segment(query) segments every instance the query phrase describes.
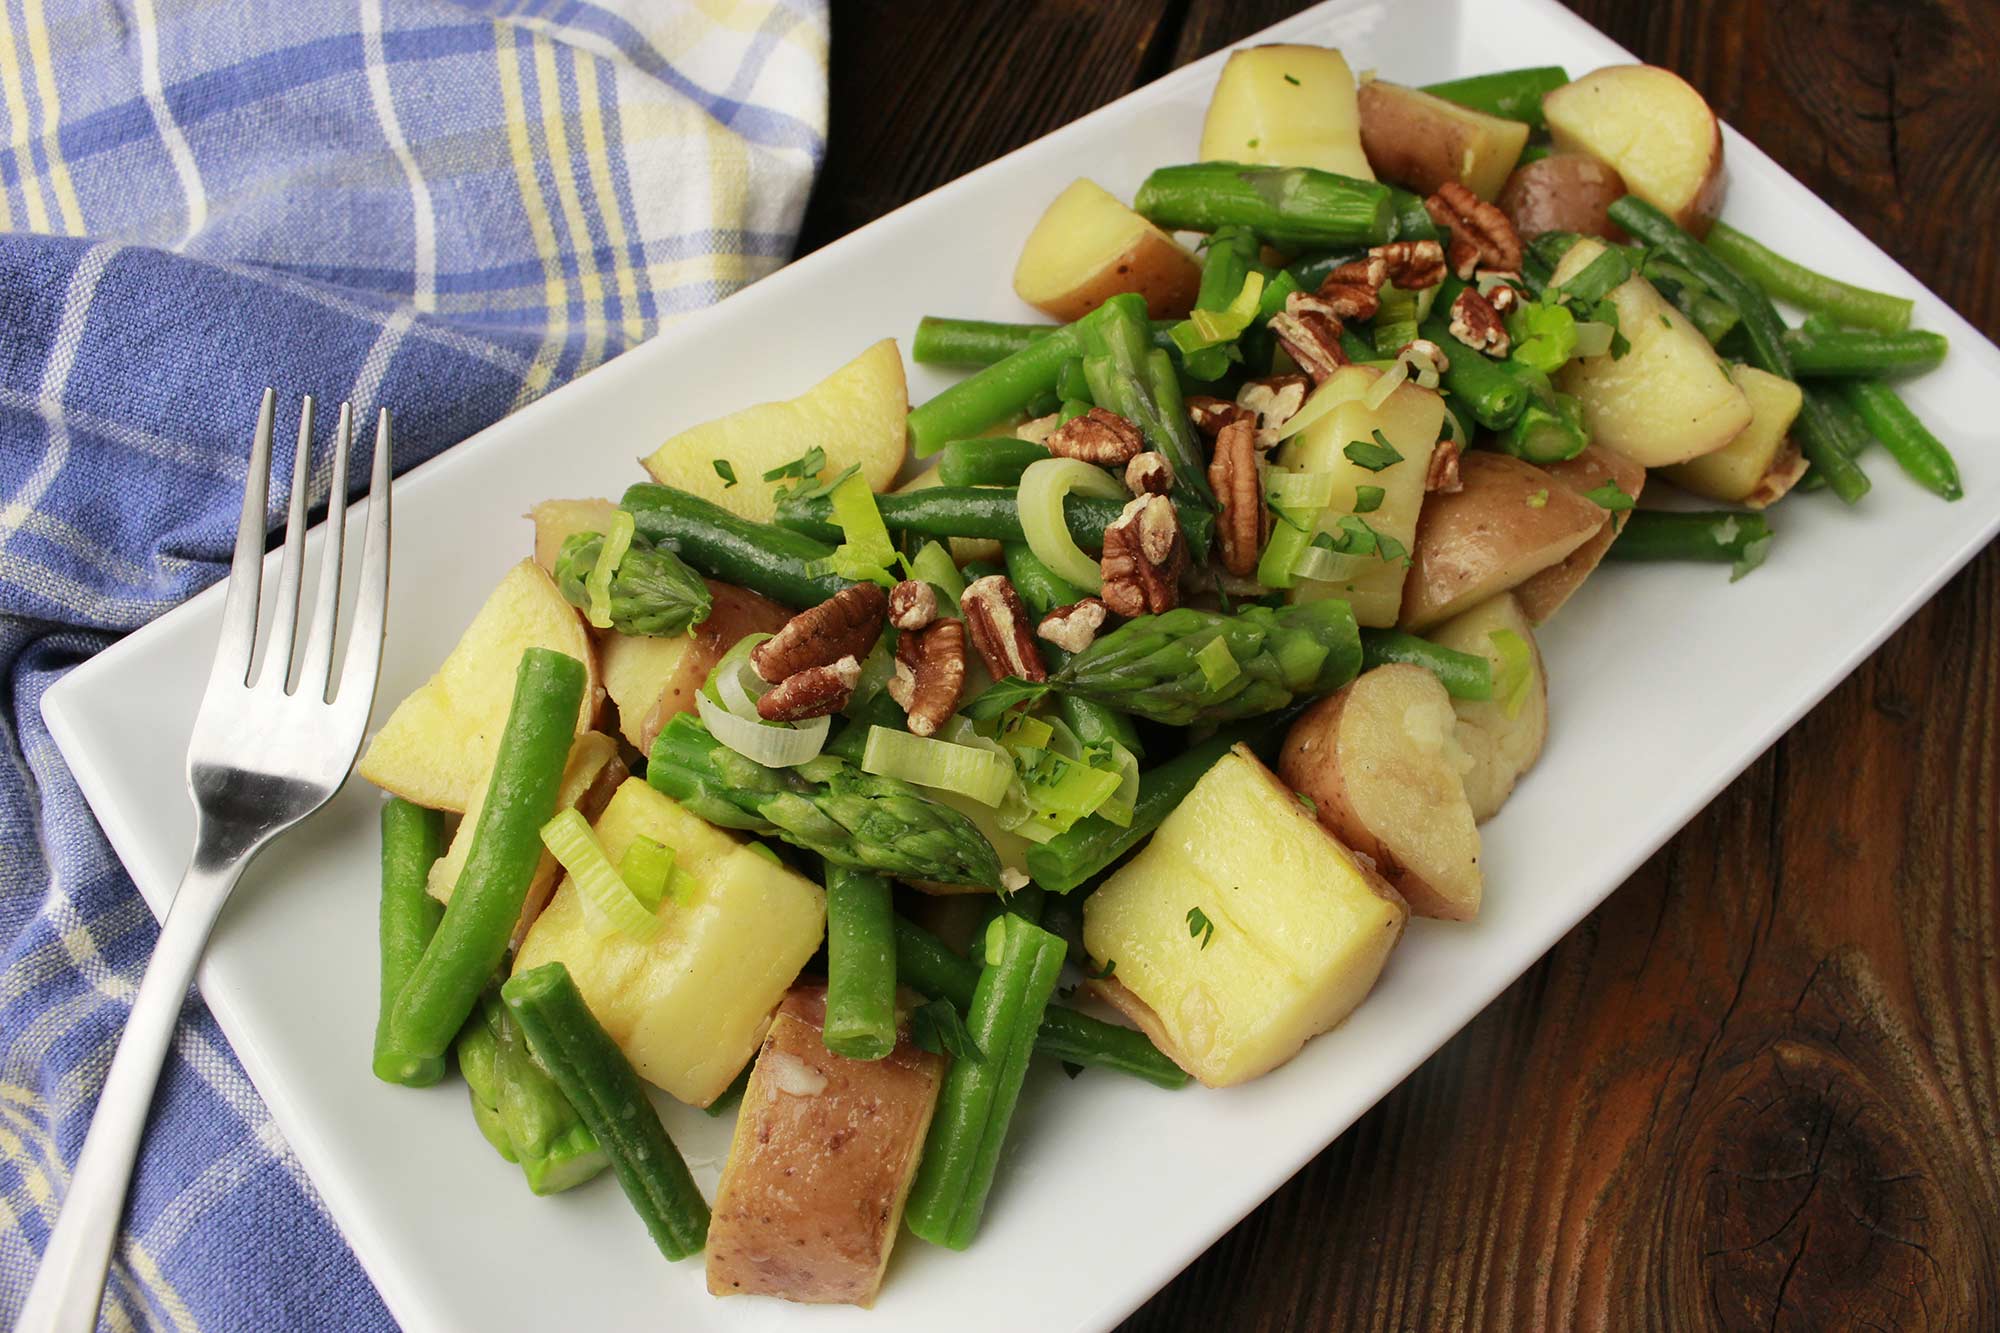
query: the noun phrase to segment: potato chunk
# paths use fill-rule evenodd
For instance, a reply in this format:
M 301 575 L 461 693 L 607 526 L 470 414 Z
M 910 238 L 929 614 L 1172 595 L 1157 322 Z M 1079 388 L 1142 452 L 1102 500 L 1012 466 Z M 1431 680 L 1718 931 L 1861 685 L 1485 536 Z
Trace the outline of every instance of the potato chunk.
M 1355 79 L 1340 50 L 1325 47 L 1275 44 L 1235 50 L 1226 62 L 1206 112 L 1200 150 L 1201 160 L 1315 168 L 1364 180 L 1374 178 L 1361 144 Z
M 736 837 L 694 815 L 637 778 L 621 785 L 595 824 L 596 837 L 614 865 L 638 836 L 649 837 L 676 852 L 676 868 L 688 872 L 693 886 L 684 899 L 669 894 L 658 908 L 664 928 L 643 943 L 618 933 L 595 934 L 586 919 L 581 897 L 571 877 L 565 877 L 521 945 L 514 968 L 521 972 L 550 961 L 564 962 L 592 1012 L 643 1077 L 682 1101 L 704 1107 L 724 1091 L 755 1052 L 772 1012 L 819 944 L 824 932 L 825 896 L 819 885 L 751 849 Z
M 1456 742 L 1456 718 L 1450 697 L 1435 677 L 1419 666 L 1392 663 L 1372 670 L 1309 709 L 1293 726 L 1282 750 L 1279 772 L 1286 782 L 1315 802 L 1319 819 L 1348 846 L 1373 859 L 1380 873 L 1418 915 L 1458 920 L 1476 917 L 1482 894 L 1479 837 L 1463 785 L 1464 758 Z
M 595 654 L 581 617 L 534 562 L 525 560 L 507 572 L 434 676 L 400 703 L 361 757 L 357 770 L 368 781 L 425 808 L 464 812 L 486 782 L 512 701 L 518 663 L 529 647 L 545 647 L 575 657 L 586 666 L 587 678 L 577 731 L 589 731 L 602 697 Z
M 1558 387 L 1578 397 L 1591 440 L 1649 468 L 1678 463 L 1718 450 L 1733 440 L 1752 418 L 1752 404 L 1700 331 L 1644 278 L 1636 274 L 1609 293 L 1619 317 L 1618 326 L 1630 347 L 1621 357 L 1607 354 L 1573 360 L 1558 373 Z M 1577 240 L 1555 270 L 1552 281 L 1557 286 L 1579 273 L 1605 247 L 1593 238 Z
M 1240 745 L 1209 770 L 1140 851 L 1085 901 L 1084 944 L 1099 967 L 1115 964 L 1114 976 L 1098 988 L 1192 1076 L 1213 1087 L 1240 1083 L 1285 1063 L 1312 1037 L 1336 1025 L 1367 996 L 1405 925 L 1408 911 L 1400 898 L 1354 854 L 1320 827 L 1290 790 Z M 1194 908 L 1214 927 L 1212 935 L 1190 935 Z
M 712 601 L 709 615 L 692 633 L 657 637 L 604 632 L 598 636 L 605 688 L 617 710 L 619 732 L 644 755 L 658 732 L 674 714 L 695 711 L 695 696 L 717 662 L 741 637 L 758 632 L 775 633 L 791 616 L 789 609 L 736 585 L 706 580 Z
M 713 1295 L 761 1294 L 804 1303 L 872 1304 L 899 1229 L 905 1200 L 919 1162 L 942 1080 L 943 1058 L 915 1047 L 904 1028 L 893 1051 L 881 1061 L 862 1061 L 835 1055 L 824 1046 L 825 987 L 804 984 L 787 995 L 767 1033 L 743 1096 L 708 1235 L 705 1273 Z
M 1724 187 L 1723 146 L 1719 122 L 1701 94 L 1671 70 L 1646 65 L 1622 65 L 1598 69 L 1546 94 L 1542 107 L 1557 150 L 1589 154 L 1619 172 L 1631 192 L 1655 206 L 1697 237 L 1704 236 L 1720 206 Z
M 1560 561 L 1521 582 L 1515 591 L 1529 620 L 1537 625 L 1550 619 L 1597 566 L 1630 513 L 1605 509 L 1597 532 Z M 1544 473 L 1581 497 L 1609 483 L 1634 500 L 1641 496 L 1647 475 L 1644 468 L 1612 450 L 1591 444 L 1574 458 L 1541 465 Z
M 570 536 L 580 532 L 602 532 L 607 531 L 618 506 L 608 499 L 553 499 L 540 502 L 532 507 L 528 516 L 534 525 L 534 561 L 546 572 L 554 577 L 556 560 L 563 545 Z
M 1427 628 L 1562 561 L 1601 529 L 1605 512 L 1524 460 L 1487 450 L 1471 450 L 1460 459 L 1461 491 L 1428 495 L 1420 518 L 1400 618 L 1403 627 L 1414 632 Z
M 1058 321 L 1074 321 L 1115 295 L 1135 292 L 1145 298 L 1150 319 L 1177 318 L 1187 313 L 1199 290 L 1200 268 L 1195 258 L 1167 234 L 1089 179 L 1077 179 L 1051 203 L 1026 240 L 1014 273 L 1013 286 L 1020 298 Z
M 678 433 L 642 462 L 655 481 L 691 492 L 747 518 L 766 522 L 774 515 L 773 486 L 761 480 L 763 474 L 818 447 L 825 451 L 824 479 L 854 464 L 874 492 L 888 490 L 906 457 L 908 397 L 902 358 L 894 339 L 882 339 L 794 399 L 754 405 Z M 717 459 L 729 462 L 739 483 L 731 487 L 713 465 Z
M 1295 472 L 1331 472 L 1334 476 L 1333 503 L 1321 521 L 1322 530 L 1338 533 L 1340 519 L 1355 510 L 1361 486 L 1379 489 L 1376 507 L 1361 516 L 1371 530 L 1410 549 L 1415 542 L 1430 460 L 1440 434 L 1445 408 L 1440 395 L 1408 382 L 1396 388 L 1378 408 L 1370 409 L 1362 399 L 1381 373 L 1367 366 L 1345 366 L 1314 391 L 1313 400 L 1335 402 L 1336 406 L 1288 440 L 1279 451 L 1278 463 Z M 1340 581 L 1301 581 L 1289 591 L 1293 602 L 1336 596 L 1348 600 L 1360 625 L 1383 627 L 1395 624 L 1404 594 L 1407 569 L 1402 559 L 1387 560 L 1371 555 L 1355 558 L 1353 577 Z M 1349 443 L 1372 443 L 1377 430 L 1403 458 L 1378 470 L 1367 469 L 1346 456 Z
M 1626 239 L 1624 231 L 1608 219 L 1608 208 L 1628 191 L 1615 170 L 1594 158 L 1578 153 L 1557 153 L 1517 167 L 1508 178 L 1496 201 L 1524 241 L 1550 231 L 1567 231 L 1621 242 Z
M 1429 638 L 1446 647 L 1487 658 L 1499 685 L 1506 662 L 1492 635 L 1507 630 L 1521 637 L 1529 652 L 1529 675 L 1517 694 L 1485 700 L 1452 699 L 1458 745 L 1470 762 L 1461 779 L 1474 820 L 1484 822 L 1500 810 L 1519 778 L 1533 766 L 1543 749 L 1548 725 L 1546 674 L 1531 623 L 1514 594 L 1503 593 L 1467 610 L 1430 632 Z
M 1493 201 L 1505 183 L 1525 144 L 1530 129 L 1525 124 L 1496 117 L 1412 88 L 1372 78 L 1362 83 L 1358 93 L 1361 144 L 1376 175 L 1423 195 L 1433 194 L 1445 181 L 1459 181 L 1483 200 Z
M 1753 414 L 1750 422 L 1726 447 L 1662 471 L 1672 483 L 1704 497 L 1762 508 L 1782 497 L 1806 472 L 1805 460 L 1788 435 L 1802 407 L 1802 391 L 1796 383 L 1748 365 L 1732 366 L 1730 374 L 1749 399 Z

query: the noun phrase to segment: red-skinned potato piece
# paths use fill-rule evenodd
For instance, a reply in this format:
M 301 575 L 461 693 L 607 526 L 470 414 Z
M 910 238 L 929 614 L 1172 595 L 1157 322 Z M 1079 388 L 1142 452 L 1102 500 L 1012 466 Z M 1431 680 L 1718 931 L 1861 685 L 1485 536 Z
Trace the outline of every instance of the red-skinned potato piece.
M 934 1110 L 944 1068 L 943 1058 L 915 1047 L 904 1029 L 894 1050 L 882 1060 L 864 1061 L 839 1056 L 824 1047 L 825 989 L 804 983 L 791 991 L 776 1013 L 745 1091 L 707 1237 L 706 1282 L 712 1295 L 762 1294 L 805 1303 L 871 1305 L 880 1285 Z
M 1515 590 L 1523 611 L 1533 624 L 1548 621 L 1599 563 L 1628 515 L 1626 511 L 1606 510 L 1599 530 L 1564 559 L 1523 581 Z M 1572 459 L 1542 465 L 1543 472 L 1580 497 L 1611 484 L 1636 501 L 1648 476 L 1644 468 L 1610 449 L 1592 445 Z
M 619 733 L 643 754 L 649 752 L 653 738 L 674 714 L 695 711 L 695 696 L 716 663 L 741 638 L 752 633 L 774 633 L 792 617 L 789 609 L 736 585 L 706 579 L 711 596 L 710 614 L 692 633 L 657 637 L 627 635 L 608 630 L 597 635 L 604 685 L 618 712 Z
M 1627 234 L 1608 218 L 1608 206 L 1628 192 L 1617 171 L 1592 157 L 1576 153 L 1556 153 L 1515 168 L 1495 200 L 1524 240 L 1552 231 L 1575 232 L 1623 243 Z
M 1725 186 L 1723 147 L 1719 121 L 1701 94 L 1674 72 L 1651 65 L 1617 65 L 1596 70 L 1545 95 L 1544 114 L 1557 151 L 1586 153 L 1618 171 L 1631 192 L 1663 211 L 1696 237 L 1705 236 L 1721 205 Z
M 1168 235 L 1089 179 L 1078 179 L 1051 203 L 1025 242 L 1012 281 L 1019 297 L 1058 321 L 1072 322 L 1113 296 L 1133 291 L 1146 299 L 1149 319 L 1176 318 L 1186 315 L 1199 291 L 1200 265 L 1195 258 Z

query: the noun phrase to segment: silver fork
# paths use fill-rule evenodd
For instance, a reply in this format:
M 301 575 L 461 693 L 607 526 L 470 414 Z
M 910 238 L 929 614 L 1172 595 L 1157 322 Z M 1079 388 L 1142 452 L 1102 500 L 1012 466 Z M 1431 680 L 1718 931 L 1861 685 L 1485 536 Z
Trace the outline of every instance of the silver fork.
M 160 1070 L 196 968 L 218 914 L 249 861 L 271 841 L 325 804 L 345 782 L 358 752 L 379 676 L 390 563 L 390 421 L 385 409 L 378 419 L 359 586 L 344 662 L 337 676 L 332 669 L 340 615 L 347 472 L 353 425 L 350 405 L 341 406 L 318 594 L 302 646 L 297 631 L 306 526 L 306 495 L 313 412 L 310 396 L 302 410 L 280 571 L 262 660 L 256 654 L 275 395 L 267 389 L 260 406 L 216 655 L 190 742 L 187 774 L 197 812 L 195 852 L 165 920 L 112 1064 L 67 1195 L 16 1327 L 19 1333 L 87 1333 L 94 1328 L 128 1188 Z

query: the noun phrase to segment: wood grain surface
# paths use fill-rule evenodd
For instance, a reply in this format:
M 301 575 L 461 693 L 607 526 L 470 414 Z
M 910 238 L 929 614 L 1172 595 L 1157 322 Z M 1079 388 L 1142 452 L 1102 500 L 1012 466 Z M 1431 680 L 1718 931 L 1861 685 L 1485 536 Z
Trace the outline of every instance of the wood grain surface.
M 2000 635 L 2000 550 L 1989 549 L 1617 893 L 1447 1047 L 1131 1319 L 1129 1329 L 2000 1329 Z M 1642 58 L 1679 70 L 1733 123 L 1990 336 L 2000 333 L 2000 7 L 1994 0 L 1570 0 L 1579 13 Z M 1303 7 L 1278 0 L 1052 0 L 1004 5 L 841 0 L 834 17 L 830 159 L 806 220 L 809 249 L 1139 86 Z

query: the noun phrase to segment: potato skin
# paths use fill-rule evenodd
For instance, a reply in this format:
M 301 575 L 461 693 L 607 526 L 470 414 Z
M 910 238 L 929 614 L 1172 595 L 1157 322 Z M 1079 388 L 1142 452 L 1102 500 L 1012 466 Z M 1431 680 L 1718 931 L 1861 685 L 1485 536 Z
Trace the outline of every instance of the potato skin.
M 1478 897 L 1476 886 L 1470 903 L 1434 884 L 1406 861 L 1363 815 L 1346 775 L 1348 758 L 1339 745 L 1347 713 L 1359 692 L 1387 683 L 1389 676 L 1417 674 L 1442 696 L 1442 689 L 1423 667 L 1392 663 L 1375 669 L 1310 707 L 1289 729 L 1280 754 L 1277 773 L 1288 786 L 1313 801 L 1319 821 L 1350 849 L 1369 858 L 1381 879 L 1402 898 L 1414 915 L 1447 920 L 1471 920 L 1477 915 Z M 1465 815 L 1465 828 L 1473 827 L 1469 803 Z
M 1490 596 L 1513 587 L 1570 555 L 1601 528 L 1605 512 L 1533 465 L 1505 454 L 1478 448 L 1460 457 L 1461 491 L 1428 495 L 1421 515 L 1402 607 L 1401 626 L 1416 633 Z
M 1629 189 L 1668 213 L 1676 223 L 1698 239 L 1704 238 L 1720 209 L 1727 181 L 1720 122 L 1701 93 L 1672 71 L 1644 64 L 1609 66 L 1590 72 L 1546 95 L 1543 109 L 1556 150 L 1596 156 L 1595 145 L 1603 144 L 1622 161 L 1607 164 L 1619 168 Z M 1673 144 L 1679 141 L 1700 141 L 1699 176 L 1690 189 L 1685 175 L 1668 183 L 1635 177 L 1654 174 L 1645 145 Z M 1645 138 L 1639 131 L 1666 119 L 1688 133 Z
M 1139 234 L 1131 248 L 1103 263 L 1087 280 L 1061 294 L 1035 301 L 1035 307 L 1058 321 L 1071 322 L 1092 311 L 1112 296 L 1134 291 L 1146 300 L 1149 319 L 1176 319 L 1186 316 L 1198 295 L 1200 270 L 1187 253 L 1169 238 L 1153 231 Z
M 1605 510 L 1603 523 L 1597 532 L 1561 561 L 1524 580 L 1515 590 L 1524 612 L 1532 624 L 1541 624 L 1551 618 L 1602 560 L 1625 516 Z M 1642 466 L 1608 448 L 1591 444 L 1575 458 L 1544 465 L 1543 471 L 1579 496 L 1610 481 L 1636 500 L 1640 495 L 1648 474 Z
M 1137 293 L 1146 300 L 1150 319 L 1184 317 L 1199 293 L 1200 263 L 1168 235 L 1090 179 L 1080 177 L 1052 201 L 1026 239 L 1013 274 L 1013 290 L 1023 300 L 1061 322 L 1075 321 L 1114 295 Z
M 674 714 L 695 711 L 695 697 L 714 666 L 740 638 L 753 633 L 774 633 L 793 616 L 789 609 L 741 586 L 705 579 L 711 594 L 711 611 L 696 629 L 691 648 L 672 677 L 664 682 L 659 698 L 638 724 L 642 751 L 650 751 L 652 739 Z
M 1551 231 L 1575 232 L 1622 243 L 1627 239 L 1625 232 L 1608 218 L 1608 207 L 1627 192 L 1622 178 L 1614 169 L 1584 154 L 1559 153 L 1520 166 L 1509 176 L 1496 201 L 1524 240 Z
M 748 1084 L 713 1211 L 706 1256 L 707 1286 L 712 1295 L 763 1294 L 803 1303 L 872 1304 L 901 1221 L 904 1200 L 921 1154 L 943 1075 L 943 1058 L 915 1047 L 905 1030 L 892 1054 L 879 1061 L 852 1060 L 827 1050 L 822 1040 L 826 992 L 821 984 L 794 987 L 777 1011 Z
M 1528 126 L 1458 106 L 1420 91 L 1373 78 L 1360 84 L 1357 94 L 1361 143 L 1376 176 L 1428 196 L 1446 181 L 1460 181 L 1482 199 L 1492 200 L 1501 188 L 1527 140 Z

